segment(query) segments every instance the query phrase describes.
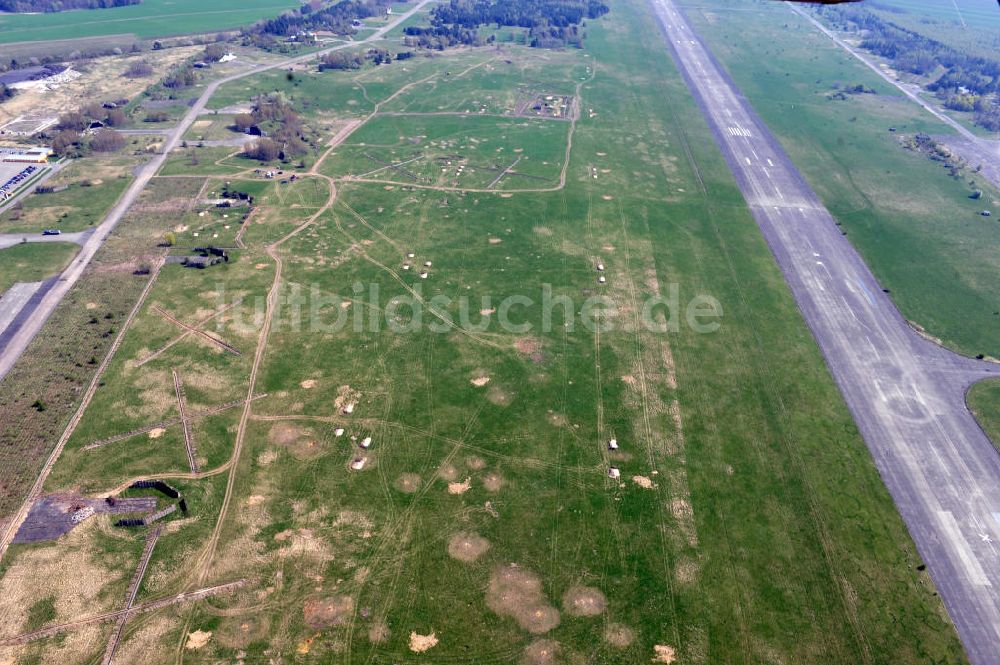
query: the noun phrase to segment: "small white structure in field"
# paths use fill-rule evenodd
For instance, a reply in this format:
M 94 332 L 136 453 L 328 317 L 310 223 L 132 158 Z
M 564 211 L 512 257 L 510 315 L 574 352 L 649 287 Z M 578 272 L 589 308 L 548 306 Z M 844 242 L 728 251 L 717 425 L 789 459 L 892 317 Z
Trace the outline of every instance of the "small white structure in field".
M 343 407 L 342 412 L 345 414 L 351 414 L 355 408 L 355 404 L 352 402 L 350 402 Z
M 610 467 L 608 474 L 610 478 L 615 479 L 620 478 L 620 470 L 616 467 Z
M 402 266 L 403 270 L 410 270 L 410 264 L 405 264 Z
M 426 279 L 428 276 L 428 272 L 426 271 L 422 271 L 420 274 L 420 278 L 422 279 Z
M 363 469 L 368 459 L 362 457 L 358 457 L 353 460 L 351 464 L 351 469 L 357 471 Z
M 597 270 L 600 271 L 604 271 L 605 269 L 604 264 L 602 263 L 598 263 L 597 266 Z
M 425 267 L 430 267 L 432 266 L 432 262 L 430 261 L 426 261 L 424 264 Z
M 406 254 L 407 258 L 414 258 L 415 254 L 412 252 L 410 252 Z
M 230 52 L 222 56 L 219 60 L 220 63 L 224 63 L 232 61 L 236 59 L 236 55 Z
M 344 432 L 344 428 L 338 428 L 334 430 L 334 433 L 335 437 L 339 437 L 343 436 Z
M 617 450 L 619 446 L 618 447 L 617 439 L 613 438 L 609 440 L 608 444 L 608 448 L 611 450 Z
M 363 439 L 360 444 L 360 447 L 366 449 L 370 447 L 372 440 L 370 436 L 368 436 Z
M 604 284 L 606 283 L 606 279 L 605 276 L 601 275 L 600 277 L 599 275 L 598 282 L 600 284 Z

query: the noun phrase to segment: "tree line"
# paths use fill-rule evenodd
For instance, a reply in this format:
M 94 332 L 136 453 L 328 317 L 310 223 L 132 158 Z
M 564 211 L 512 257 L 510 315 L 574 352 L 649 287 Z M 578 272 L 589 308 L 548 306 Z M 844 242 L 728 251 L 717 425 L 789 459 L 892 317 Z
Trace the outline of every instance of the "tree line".
M 480 44 L 478 30 L 481 26 L 494 24 L 498 27 L 519 27 L 528 29 L 528 42 L 531 46 L 547 48 L 570 45 L 581 46 L 584 35 L 582 27 L 585 20 L 599 18 L 609 11 L 609 7 L 599 0 L 451 0 L 446 4 L 437 5 L 431 12 L 431 28 L 408 28 L 403 32 L 412 37 L 430 37 L 468 44 Z
M 36 12 L 50 13 L 78 9 L 97 9 L 126 6 L 140 4 L 141 0 L 0 0 L 0 11 L 19 13 Z
M 286 12 L 275 18 L 262 21 L 247 29 L 244 34 L 253 35 L 292 36 L 307 32 L 326 31 L 341 35 L 355 34 L 356 30 L 352 24 L 356 20 L 385 14 L 392 0 L 344 0 L 337 3 L 316 8 L 311 4 L 305 4 L 296 10 Z
M 975 122 L 993 131 L 1000 130 L 1000 108 L 996 99 L 1000 92 L 1000 60 L 967 54 L 936 40 L 883 19 L 867 9 L 859 7 L 824 7 L 818 12 L 840 29 L 862 33 L 861 48 L 891 61 L 896 69 L 934 79 L 925 87 L 937 95 L 948 108 L 975 113 Z

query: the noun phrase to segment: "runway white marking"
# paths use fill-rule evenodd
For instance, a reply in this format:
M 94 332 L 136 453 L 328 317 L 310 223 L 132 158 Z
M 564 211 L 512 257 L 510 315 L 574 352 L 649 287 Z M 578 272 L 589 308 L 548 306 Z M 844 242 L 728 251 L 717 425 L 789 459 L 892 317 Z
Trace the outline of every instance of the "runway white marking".
M 937 511 L 940 525 L 956 550 L 969 581 L 976 586 L 992 586 L 975 557 L 966 539 L 962 536 L 958 524 L 950 511 Z

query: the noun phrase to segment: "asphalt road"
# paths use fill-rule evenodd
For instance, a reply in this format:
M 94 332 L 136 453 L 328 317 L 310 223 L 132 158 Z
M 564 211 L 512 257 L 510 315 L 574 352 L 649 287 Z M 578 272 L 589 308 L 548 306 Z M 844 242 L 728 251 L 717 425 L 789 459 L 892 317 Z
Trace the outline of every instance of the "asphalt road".
M 963 396 L 972 383 L 988 376 L 1000 376 L 1000 366 L 960 357 L 920 337 L 907 323 L 771 133 L 671 0 L 651 0 L 676 62 L 695 97 L 859 427 L 861 433 L 937 587 L 972 663 L 976 665 L 1000 664 L 1000 456 L 967 409 Z
M 26 241 L 31 243 L 46 242 L 68 242 L 82 245 L 90 235 L 91 231 L 87 231 L 62 233 L 58 235 L 44 235 L 41 233 L 0 233 L 0 249 L 8 248 Z
M 364 40 L 344 43 L 309 54 L 254 68 L 211 82 L 165 140 L 160 153 L 136 171 L 136 177 L 94 232 L 83 244 L 77 256 L 63 272 L 53 286 L 39 299 L 32 299 L 17 317 L 24 322 L 15 333 L 0 341 L 0 381 L 4 378 L 42 327 L 47 319 L 80 277 L 94 255 L 180 141 L 182 136 L 204 110 L 207 103 L 220 85 L 259 73 L 317 59 L 327 53 L 381 39 L 385 34 L 422 9 L 431 0 L 423 0 L 406 12 L 393 17 L 393 21 L 380 28 Z

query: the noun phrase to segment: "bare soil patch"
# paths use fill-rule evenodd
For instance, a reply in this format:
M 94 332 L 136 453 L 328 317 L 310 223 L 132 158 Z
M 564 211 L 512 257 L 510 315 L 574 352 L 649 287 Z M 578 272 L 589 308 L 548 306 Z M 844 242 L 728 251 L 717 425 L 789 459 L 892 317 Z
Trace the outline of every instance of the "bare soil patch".
M 487 606 L 495 613 L 513 618 L 522 628 L 534 634 L 542 634 L 556 627 L 560 620 L 559 612 L 549 604 L 542 589 L 541 582 L 537 575 L 514 564 L 498 567 L 491 576 L 487 590 L 486 598 Z
M 304 389 L 309 389 L 313 388 L 317 385 L 317 381 L 314 379 L 308 379 L 300 382 L 300 387 Z
M 472 482 L 470 476 L 459 482 L 452 482 L 448 484 L 448 493 L 454 495 L 463 494 L 469 490 Z
M 165 428 L 158 427 L 154 428 L 148 432 L 148 437 L 151 439 L 156 439 L 162 436 L 166 432 Z
M 344 595 L 335 595 L 326 598 L 310 599 L 305 602 L 303 610 L 305 622 L 310 628 L 321 629 L 341 625 L 347 622 L 354 612 L 355 602 L 352 597 Z
M 470 469 L 475 470 L 481 470 L 486 467 L 486 462 L 481 457 L 475 456 L 471 456 L 465 459 L 466 464 Z
M 205 646 L 212 636 L 212 631 L 203 631 L 199 629 L 188 634 L 185 648 L 189 650 L 196 650 Z
M 653 489 L 658 486 L 649 478 L 645 476 L 637 475 L 632 477 L 634 483 L 642 488 L 647 489 Z
M 463 532 L 459 532 L 454 535 L 449 542 L 448 547 L 448 552 L 451 557 L 460 561 L 468 563 L 474 562 L 490 548 L 490 543 L 484 538 L 475 533 Z
M 410 650 L 416 653 L 422 653 L 432 648 L 437 645 L 439 641 L 434 632 L 433 632 L 428 635 L 421 635 L 412 630 L 410 635 L 409 646 Z
M 604 612 L 607 602 L 603 593 L 598 588 L 583 586 L 573 586 L 563 595 L 563 609 L 572 616 L 595 616 Z
M 662 663 L 666 664 L 673 663 L 676 659 L 676 653 L 674 648 L 668 645 L 654 645 L 654 656 L 651 662 L 658 663 Z
M 478 387 L 482 387 L 488 384 L 490 380 L 490 376 L 479 376 L 474 378 L 470 381 L 474 386 Z
M 445 463 L 438 468 L 438 475 L 447 482 L 455 481 L 458 477 L 458 471 L 455 466 L 449 463 Z
M 413 473 L 404 473 L 400 475 L 395 484 L 396 488 L 405 493 L 410 494 L 415 492 L 420 488 L 422 481 L 421 477 L 417 474 Z

